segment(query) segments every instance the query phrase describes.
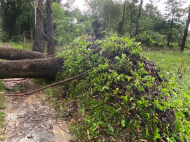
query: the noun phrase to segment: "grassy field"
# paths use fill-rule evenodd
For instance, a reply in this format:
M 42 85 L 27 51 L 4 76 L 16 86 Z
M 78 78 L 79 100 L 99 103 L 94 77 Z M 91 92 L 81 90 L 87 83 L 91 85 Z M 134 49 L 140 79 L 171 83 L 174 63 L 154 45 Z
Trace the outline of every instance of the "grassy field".
M 166 78 L 169 78 L 176 77 L 177 92 L 178 91 L 182 92 L 180 93 L 186 92 L 190 90 L 190 51 L 188 50 L 186 50 L 186 51 L 182 53 L 178 51 L 150 51 L 144 52 L 144 55 L 148 57 L 149 60 L 154 61 L 156 65 L 165 71 L 166 75 Z

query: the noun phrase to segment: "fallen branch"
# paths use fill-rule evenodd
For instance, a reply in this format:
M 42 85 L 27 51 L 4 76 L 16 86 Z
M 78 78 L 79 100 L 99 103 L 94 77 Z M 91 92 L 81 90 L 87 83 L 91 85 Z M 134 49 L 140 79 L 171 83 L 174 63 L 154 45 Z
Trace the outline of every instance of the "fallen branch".
M 1 79 L 1 81 L 6 82 L 14 82 L 26 80 L 26 78 L 21 78 L 23 79 Z
M 44 87 L 33 91 L 21 94 L 14 94 L 0 95 L 1 96 L 24 96 L 32 94 L 43 90 L 57 85 L 70 81 L 78 77 L 88 73 L 89 72 L 95 69 L 91 69 L 78 75 L 73 77 L 60 82 L 54 83 L 50 85 Z

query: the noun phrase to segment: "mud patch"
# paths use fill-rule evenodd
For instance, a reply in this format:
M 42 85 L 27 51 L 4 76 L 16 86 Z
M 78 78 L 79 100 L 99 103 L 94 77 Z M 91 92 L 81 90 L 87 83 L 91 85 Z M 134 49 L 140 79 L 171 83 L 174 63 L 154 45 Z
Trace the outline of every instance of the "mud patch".
M 6 102 L 6 111 L 5 109 L 6 117 L 5 121 L 6 125 L 6 128 L 4 138 L 5 136 L 5 142 L 67 142 L 71 139 L 71 135 L 70 135 L 65 121 L 57 119 L 54 112 L 55 112 L 52 108 L 48 106 L 48 104 L 45 100 L 43 94 L 37 93 L 39 94 L 34 94 L 29 96 L 19 97 L 7 97 Z M 30 79 L 10 79 L 10 82 L 8 79 L 4 80 L 5 84 L 5 87 L 9 89 L 14 89 L 24 85 L 24 89 L 19 90 L 20 92 L 24 92 L 32 90 L 36 88 L 37 89 L 38 88 L 35 84 L 35 82 Z

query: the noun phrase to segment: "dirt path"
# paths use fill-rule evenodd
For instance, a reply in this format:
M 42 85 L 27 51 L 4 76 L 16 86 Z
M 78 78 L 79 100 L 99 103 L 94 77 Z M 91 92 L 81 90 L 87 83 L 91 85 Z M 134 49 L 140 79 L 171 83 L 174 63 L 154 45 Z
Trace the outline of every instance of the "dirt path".
M 4 142 L 68 142 L 71 138 L 70 134 L 68 133 L 68 129 L 66 124 L 67 123 L 62 120 L 55 118 L 54 110 L 50 107 L 48 105 L 46 101 L 45 100 L 44 95 L 37 93 L 39 94 L 34 94 L 29 96 L 21 97 L 7 97 L 6 100 L 6 111 L 5 109 L 6 116 L 5 120 L 6 126 L 5 134 L 4 135 L 5 139 Z M 33 80 L 29 79 L 4 79 L 3 81 L 7 89 L 16 91 L 20 88 L 21 89 L 19 93 L 22 93 L 33 90 L 38 88 L 36 84 Z

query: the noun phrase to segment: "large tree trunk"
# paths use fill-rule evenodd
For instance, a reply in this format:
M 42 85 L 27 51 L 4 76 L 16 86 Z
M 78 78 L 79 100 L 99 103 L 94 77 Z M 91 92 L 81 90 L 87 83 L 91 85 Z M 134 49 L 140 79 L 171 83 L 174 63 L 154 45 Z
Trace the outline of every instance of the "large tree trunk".
M 43 0 L 39 0 L 38 3 L 37 7 L 36 8 L 36 16 L 35 31 L 35 35 L 34 42 L 32 50 L 34 51 L 41 52 L 43 53 L 45 48 L 45 43 L 43 33 L 44 35 L 43 26 L 43 18 L 44 20 L 43 11 Z
M 135 35 L 136 37 L 139 33 L 139 23 L 141 15 L 142 6 L 143 4 L 143 0 L 141 0 L 139 8 L 139 12 L 137 20 L 136 30 Z
M 41 59 L 30 59 L 20 60 L 10 61 L 6 60 L 4 61 L 0 61 L 0 79 L 9 78 L 39 78 L 54 79 L 56 75 L 56 74 L 62 70 L 63 60 L 62 58 L 45 58 Z
M 31 59 L 44 58 L 48 57 L 48 55 L 33 51 L 29 51 L 25 50 L 12 48 L 6 47 L 2 47 L 4 46 L 0 47 L 0 59 L 14 60 L 27 59 Z
M 124 2 L 123 17 L 123 21 L 122 25 L 123 23 L 122 28 L 122 35 L 124 35 L 124 31 L 125 21 L 125 14 L 126 4 L 126 0 Z
M 189 11 L 188 18 L 186 24 L 186 26 L 184 30 L 183 41 L 182 39 L 181 51 L 184 51 L 186 39 L 187 39 L 188 31 L 189 26 L 190 22 L 190 8 L 189 6 Z
M 52 0 L 46 0 L 46 7 L 47 23 L 47 53 L 50 55 L 54 55 L 55 53 L 54 38 L 53 22 L 53 18 L 52 5 Z

